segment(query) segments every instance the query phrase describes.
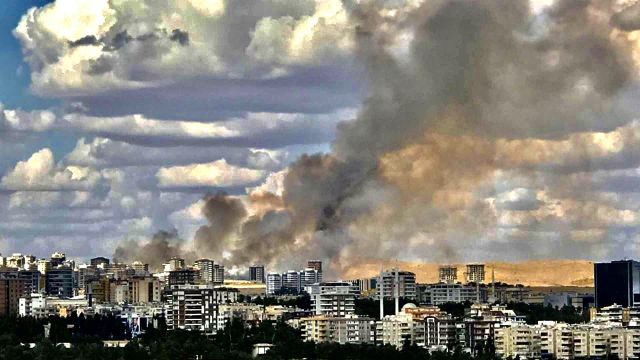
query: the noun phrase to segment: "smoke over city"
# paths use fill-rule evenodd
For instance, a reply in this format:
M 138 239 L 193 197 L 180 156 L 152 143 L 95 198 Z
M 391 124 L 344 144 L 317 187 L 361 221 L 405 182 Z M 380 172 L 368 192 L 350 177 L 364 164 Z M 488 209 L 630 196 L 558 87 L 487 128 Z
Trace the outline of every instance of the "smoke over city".
M 278 194 L 256 190 L 244 199 L 222 193 L 206 197 L 203 213 L 209 223 L 198 230 L 192 246 L 196 254 L 225 260 L 229 265 L 245 266 L 257 262 L 281 267 L 308 257 L 329 261 L 336 272 L 344 271 L 358 259 L 393 258 L 443 262 L 490 258 L 505 248 L 516 257 L 571 257 L 570 244 L 581 243 L 596 252 L 605 246 L 611 226 L 622 227 L 636 223 L 605 194 L 590 191 L 603 185 L 590 172 L 640 160 L 626 145 L 638 136 L 627 124 L 640 113 L 631 98 L 636 88 L 637 67 L 634 40 L 627 31 L 640 27 L 637 4 L 626 7 L 612 0 L 560 1 L 542 9 L 525 0 L 447 1 L 431 0 L 405 11 L 380 11 L 379 2 L 348 3 L 350 20 L 355 23 L 357 58 L 367 71 L 368 95 L 356 119 L 340 124 L 330 154 L 303 155 L 287 168 Z M 155 239 L 145 247 L 121 246 L 114 257 L 132 260 L 131 253 L 148 255 L 146 262 L 173 254 L 171 245 Z M 599 198 L 580 199 L 582 193 L 596 194 Z
M 145 264 L 149 264 L 150 268 L 154 270 L 158 270 L 162 269 L 162 264 L 173 257 L 181 257 L 191 262 L 195 260 L 195 254 L 183 250 L 184 240 L 179 237 L 178 233 L 175 231 L 160 231 L 153 235 L 149 242 L 141 244 L 134 240 L 126 240 L 120 243 L 114 253 L 113 258 L 115 262 L 133 263 L 135 261 L 139 261 Z

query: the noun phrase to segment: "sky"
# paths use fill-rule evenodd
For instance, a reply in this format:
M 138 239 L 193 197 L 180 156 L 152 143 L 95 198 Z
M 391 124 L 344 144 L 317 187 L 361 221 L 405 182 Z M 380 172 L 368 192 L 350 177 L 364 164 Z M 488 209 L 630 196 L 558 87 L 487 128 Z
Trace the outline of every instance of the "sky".
M 639 166 L 640 126 L 637 114 L 640 6 L 630 1 L 517 0 L 502 8 L 499 1 L 374 0 L 370 1 L 312 0 L 119 0 L 6 0 L 0 9 L 0 254 L 20 252 L 44 256 L 59 250 L 76 259 L 112 255 L 119 244 L 151 244 L 156 233 L 168 231 L 171 243 L 198 253 L 203 234 L 211 230 L 207 255 L 229 261 L 278 263 L 270 249 L 281 247 L 290 254 L 322 257 L 343 266 L 350 256 L 381 257 L 441 262 L 554 258 L 610 259 L 637 255 L 640 238 Z M 242 205 L 233 229 L 221 230 L 212 203 L 221 195 Z M 241 256 L 254 248 L 258 257 Z
M 360 99 L 360 81 L 345 69 L 334 67 L 337 58 L 320 66 L 308 66 L 308 59 L 285 64 L 276 59 L 240 59 L 239 48 L 233 48 L 236 33 L 222 34 L 220 49 L 228 59 L 214 60 L 206 23 L 220 18 L 213 1 L 184 5 L 169 0 L 165 14 L 147 14 L 133 1 L 128 2 L 125 10 L 145 21 L 118 24 L 106 1 L 56 1 L 9 0 L 0 5 L 0 147 L 0 208 L 0 253 L 23 252 L 44 256 L 57 249 L 77 258 L 111 254 L 121 239 L 148 237 L 160 230 L 176 230 L 187 239 L 203 221 L 195 206 L 207 193 L 245 194 L 245 188 L 261 185 L 271 173 L 277 173 L 301 153 L 328 152 L 337 122 L 353 118 Z M 77 61 L 95 61 L 93 54 L 72 54 L 88 50 L 89 45 L 72 48 L 69 42 L 100 33 L 113 37 L 124 30 L 135 39 L 129 46 L 135 54 L 123 55 L 122 76 L 75 77 L 81 73 Z M 251 30 L 260 19 L 259 12 L 254 16 L 239 15 L 234 21 L 240 46 L 247 46 Z M 172 34 L 185 26 L 193 27 L 186 40 L 172 40 Z M 282 2 L 279 9 L 264 7 L 255 11 L 285 13 L 290 10 Z M 309 2 L 291 10 L 301 14 L 309 11 Z M 185 18 L 159 20 L 170 11 Z M 171 53 L 166 60 L 153 59 L 161 50 Z M 117 23 L 107 32 L 105 19 Z M 60 57 L 56 66 L 48 56 Z M 137 122 L 136 131 L 130 131 L 130 125 Z M 269 72 L 283 72 L 273 77 Z

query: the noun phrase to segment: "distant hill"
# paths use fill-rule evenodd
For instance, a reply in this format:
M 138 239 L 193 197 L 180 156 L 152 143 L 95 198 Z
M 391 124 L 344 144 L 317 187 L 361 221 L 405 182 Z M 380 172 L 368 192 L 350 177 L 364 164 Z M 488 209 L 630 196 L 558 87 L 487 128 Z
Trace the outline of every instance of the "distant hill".
M 585 260 L 529 260 L 518 262 L 485 262 L 486 282 L 491 282 L 491 269 L 495 271 L 495 280 L 499 282 L 532 286 L 572 286 L 589 287 L 593 286 L 593 262 Z M 421 283 L 438 282 L 438 264 L 429 263 L 385 261 L 384 265 L 385 269 L 398 265 L 401 269 L 416 273 L 417 281 Z M 374 276 L 379 273 L 381 261 L 364 260 L 355 262 L 343 272 L 343 278 L 350 279 Z M 455 264 L 458 268 L 458 281 L 464 281 L 465 264 Z

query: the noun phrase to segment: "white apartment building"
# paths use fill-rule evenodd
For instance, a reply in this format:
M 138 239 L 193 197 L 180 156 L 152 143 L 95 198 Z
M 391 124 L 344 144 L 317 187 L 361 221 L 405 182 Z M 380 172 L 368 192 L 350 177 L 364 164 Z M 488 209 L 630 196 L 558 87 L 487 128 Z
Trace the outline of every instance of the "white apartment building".
M 322 280 L 322 273 L 317 270 L 313 268 L 306 268 L 300 272 L 300 275 L 301 287 L 305 288 L 304 287 L 321 282 Z
M 569 325 L 564 323 L 546 322 L 541 322 L 537 325 L 515 324 L 502 323 L 500 327 L 495 329 L 495 337 L 496 353 L 504 358 L 518 356 L 522 359 L 532 359 L 551 356 L 559 360 L 569 360 L 579 358 L 603 358 L 614 355 L 621 359 L 631 359 L 640 357 L 640 329 L 634 328 L 625 328 L 617 325 L 587 324 Z
M 200 259 L 195 262 L 195 266 L 200 272 L 200 276 L 201 280 L 205 282 L 206 284 L 213 283 L 214 271 L 214 261 L 209 259 Z
M 182 285 L 174 287 L 167 291 L 167 300 L 164 310 L 168 329 L 183 329 L 203 332 L 209 334 L 214 334 L 219 329 L 217 324 L 219 309 L 219 304 L 229 302 L 237 302 L 237 291 L 217 289 L 207 285 Z
M 382 285 L 379 279 L 377 286 L 382 286 L 384 299 L 393 299 L 395 296 L 396 286 L 395 288 L 396 280 L 396 274 L 398 278 L 398 285 L 397 289 L 399 298 L 416 299 L 417 295 L 416 278 L 415 274 L 411 272 L 394 270 L 391 270 L 382 272 Z M 379 296 L 378 291 L 376 295 Z
M 357 290 L 350 282 L 324 282 L 305 287 L 305 291 L 310 295 L 312 303 L 312 308 L 316 315 L 324 315 L 330 317 L 344 317 L 355 313 L 355 299 Z
M 378 343 L 394 346 L 400 350 L 408 340 L 409 344 L 426 347 L 425 338 L 425 330 L 424 321 L 415 317 L 405 310 L 417 307 L 410 303 L 403 306 L 402 310 L 396 315 L 391 315 L 385 316 L 382 320 L 377 322 L 377 330 L 376 335 Z
M 273 295 L 281 289 L 283 285 L 282 280 L 282 275 L 279 273 L 268 273 L 267 275 L 266 294 L 269 295 Z
M 459 284 L 453 284 L 439 283 L 437 284 L 421 285 L 420 292 L 420 302 L 426 304 L 437 306 L 443 304 L 452 302 L 459 303 L 463 302 L 482 303 L 487 302 L 487 293 L 485 287 L 471 286 Z
M 19 301 L 19 316 L 30 316 L 39 318 L 57 315 L 64 317 L 68 315 L 71 311 L 79 309 L 84 309 L 88 307 L 88 301 L 85 297 L 70 298 L 70 299 L 44 295 L 40 293 L 31 293 L 28 297 L 20 298 Z
M 353 315 L 343 317 L 336 317 L 318 316 L 307 318 L 303 318 L 298 321 L 299 326 L 302 331 L 303 335 L 305 341 L 312 341 L 317 343 L 326 342 L 332 342 L 344 344 L 372 343 L 374 339 L 372 337 L 372 329 L 375 323 L 373 319 L 365 317 L 360 317 Z
M 225 276 L 225 272 L 224 267 L 223 265 L 215 264 L 213 267 L 213 277 L 212 279 L 214 284 L 224 284 Z

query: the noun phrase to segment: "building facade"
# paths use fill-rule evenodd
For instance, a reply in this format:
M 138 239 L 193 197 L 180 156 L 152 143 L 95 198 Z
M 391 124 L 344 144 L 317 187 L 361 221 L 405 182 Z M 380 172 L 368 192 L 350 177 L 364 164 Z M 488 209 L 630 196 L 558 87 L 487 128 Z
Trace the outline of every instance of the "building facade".
M 73 296 L 74 292 L 74 274 L 72 268 L 65 266 L 59 266 L 49 270 L 46 275 L 46 294 L 69 298 Z
M 249 269 L 249 277 L 250 281 L 256 282 L 259 283 L 265 283 L 266 278 L 265 275 L 265 267 L 261 265 L 257 265 L 255 266 L 251 266 Z
M 373 327 L 375 323 L 372 318 L 354 316 L 340 317 L 315 316 L 313 317 L 300 319 L 299 324 L 301 330 L 305 341 L 312 341 L 316 343 L 331 342 L 343 344 L 354 344 L 371 343 L 374 341 L 373 334 Z
M 629 260 L 622 260 L 605 263 L 594 263 L 595 306 L 598 308 L 609 306 L 615 304 L 625 307 L 640 306 L 640 262 Z
M 324 282 L 305 287 L 305 289 L 310 295 L 312 303 L 312 309 L 316 315 L 323 315 L 329 317 L 343 317 L 354 314 L 355 310 L 355 299 L 357 290 L 348 282 Z
M 267 275 L 266 294 L 269 295 L 274 295 L 279 292 L 282 288 L 283 285 L 282 280 L 282 275 L 279 273 L 268 273 Z
M 456 283 L 457 281 L 457 267 L 454 265 L 441 265 L 438 270 L 439 278 L 439 282 L 444 283 Z
M 466 264 L 465 278 L 467 283 L 471 282 L 476 283 L 483 283 L 485 280 L 485 264 Z
M 397 288 L 399 297 L 414 300 L 417 298 L 416 277 L 414 273 L 405 271 L 397 271 L 398 281 L 398 286 Z M 385 299 L 391 299 L 395 297 L 396 285 L 396 271 L 393 270 L 382 272 L 382 284 L 378 283 L 377 285 L 382 287 L 382 292 Z
M 165 296 L 166 300 L 164 311 L 168 329 L 182 329 L 202 332 L 208 334 L 214 334 L 219 329 L 217 324 L 219 309 L 219 304 L 229 302 L 237 302 L 237 292 L 233 291 L 216 289 L 208 285 L 182 285 L 166 290 Z

